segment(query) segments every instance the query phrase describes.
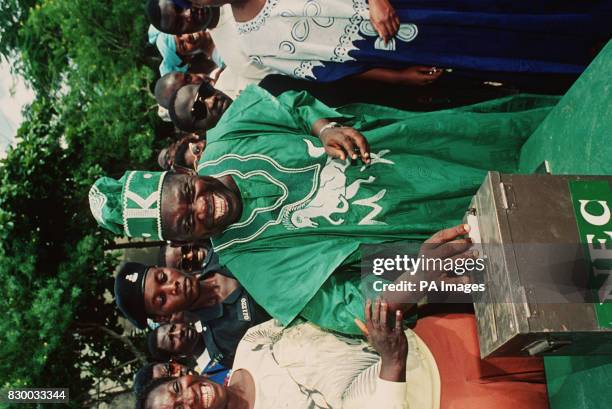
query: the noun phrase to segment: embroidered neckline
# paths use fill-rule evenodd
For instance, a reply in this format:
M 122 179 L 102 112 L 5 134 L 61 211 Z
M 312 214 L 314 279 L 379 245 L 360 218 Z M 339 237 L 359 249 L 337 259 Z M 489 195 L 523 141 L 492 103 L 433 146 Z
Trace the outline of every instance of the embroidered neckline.
M 265 23 L 267 19 L 270 15 L 272 11 L 278 4 L 281 0 L 266 0 L 266 4 L 264 6 L 254 18 L 246 22 L 237 22 L 236 25 L 239 35 L 243 35 L 253 31 L 259 30 Z

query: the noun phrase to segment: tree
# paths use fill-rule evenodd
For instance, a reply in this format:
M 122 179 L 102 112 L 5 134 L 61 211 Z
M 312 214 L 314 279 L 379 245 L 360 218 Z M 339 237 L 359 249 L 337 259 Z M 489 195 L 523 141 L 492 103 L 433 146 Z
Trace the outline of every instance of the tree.
M 161 136 L 164 129 L 156 116 L 156 106 L 151 90 L 158 62 L 145 45 L 146 24 L 142 3 L 129 0 L 103 0 L 96 2 L 81 0 L 8 0 L 0 5 L 3 15 L 0 25 L 0 54 L 15 61 L 14 71 L 20 73 L 36 91 L 36 101 L 25 110 L 25 118 L 17 134 L 18 143 L 0 163 L 0 291 L 0 308 L 6 313 L 0 323 L 0 386 L 27 386 L 70 387 L 72 407 L 82 408 L 109 401 L 130 388 L 133 374 L 144 359 L 144 339 L 142 333 L 126 331 L 112 301 L 113 271 L 117 263 L 116 254 L 103 251 L 112 246 L 114 238 L 98 227 L 88 211 L 87 193 L 93 181 L 104 174 L 118 177 L 128 168 L 144 169 L 156 166 L 154 151 L 168 141 Z

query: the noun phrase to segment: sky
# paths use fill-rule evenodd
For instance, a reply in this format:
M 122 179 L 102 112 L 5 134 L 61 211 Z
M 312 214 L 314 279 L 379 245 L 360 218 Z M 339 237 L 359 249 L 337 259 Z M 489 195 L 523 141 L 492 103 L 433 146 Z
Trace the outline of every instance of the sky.
M 34 92 L 27 87 L 21 77 L 17 76 L 12 76 L 10 72 L 10 63 L 1 58 L 0 63 L 0 157 L 3 157 L 5 151 L 9 144 L 13 142 L 15 134 L 22 120 L 21 110 L 23 106 L 31 102 L 34 97 Z

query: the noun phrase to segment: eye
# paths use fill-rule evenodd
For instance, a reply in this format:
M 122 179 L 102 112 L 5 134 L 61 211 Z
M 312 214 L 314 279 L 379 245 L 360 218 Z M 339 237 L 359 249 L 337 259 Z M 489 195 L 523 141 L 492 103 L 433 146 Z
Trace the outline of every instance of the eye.
M 167 277 L 166 273 L 162 271 L 159 275 L 158 277 L 158 281 L 162 284 L 166 283 L 167 279 Z
M 166 298 L 165 294 L 159 294 L 156 298 L 159 306 L 163 306 L 166 302 Z

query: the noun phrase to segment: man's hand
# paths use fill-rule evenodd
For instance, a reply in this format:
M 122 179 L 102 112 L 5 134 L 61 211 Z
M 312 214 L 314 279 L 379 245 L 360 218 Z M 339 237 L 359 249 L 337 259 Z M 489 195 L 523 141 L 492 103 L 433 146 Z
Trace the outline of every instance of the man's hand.
M 395 382 L 405 382 L 406 361 L 408 350 L 408 345 L 406 337 L 402 327 L 403 319 L 403 313 L 398 309 L 395 314 L 395 322 L 392 327 L 388 321 L 388 305 L 385 300 L 377 299 L 372 310 L 372 302 L 368 299 L 365 306 L 365 317 L 366 321 L 365 326 L 360 320 L 356 319 L 356 323 L 374 349 L 380 354 L 382 363 L 380 377 L 382 379 Z
M 454 259 L 452 260 L 474 258 L 479 254 L 469 248 L 472 246 L 470 238 L 463 238 L 462 236 L 468 233 L 470 228 L 468 224 L 463 224 L 454 227 L 442 230 L 437 232 L 422 244 L 419 255 L 424 259 Z M 435 281 L 443 280 L 452 283 L 469 283 L 469 279 L 468 275 L 462 276 L 449 275 L 449 273 L 443 270 L 438 270 L 432 269 L 423 271 L 427 279 Z
M 388 0 L 369 0 L 369 8 L 370 20 L 375 29 L 385 42 L 386 43 L 397 34 L 400 26 L 400 21 L 393 7 Z
M 366 164 L 370 162 L 370 147 L 365 137 L 358 131 L 351 127 L 336 127 L 324 129 L 319 136 L 327 154 L 332 157 L 344 160 L 348 157 L 352 159 L 356 159 L 360 157 L 362 161 Z

